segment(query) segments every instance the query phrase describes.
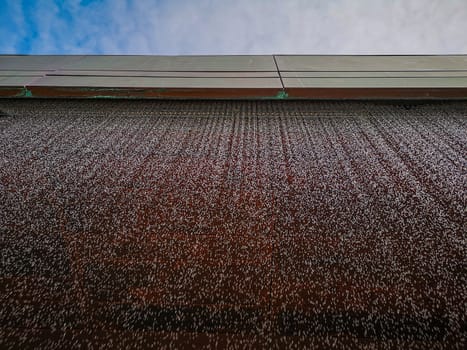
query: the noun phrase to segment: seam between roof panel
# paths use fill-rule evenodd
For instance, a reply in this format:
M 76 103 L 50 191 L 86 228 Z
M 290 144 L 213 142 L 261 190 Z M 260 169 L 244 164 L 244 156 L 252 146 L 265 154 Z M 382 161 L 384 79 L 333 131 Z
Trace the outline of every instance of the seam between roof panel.
M 279 93 L 277 97 L 282 99 L 283 98 L 287 98 L 288 96 L 286 90 L 285 92 L 285 87 L 283 81 L 282 76 L 280 71 L 276 60 L 276 56 L 274 55 L 272 55 L 276 67 L 277 73 L 278 73 L 281 85 L 281 93 Z

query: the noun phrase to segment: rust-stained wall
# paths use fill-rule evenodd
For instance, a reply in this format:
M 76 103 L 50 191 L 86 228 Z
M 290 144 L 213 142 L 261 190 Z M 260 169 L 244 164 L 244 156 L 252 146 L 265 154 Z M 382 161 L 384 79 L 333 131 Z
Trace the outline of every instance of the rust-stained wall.
M 209 346 L 213 347 L 310 348 L 348 347 L 403 348 L 462 348 L 466 338 L 466 297 L 465 177 L 467 146 L 466 103 L 425 103 L 416 105 L 360 102 L 184 101 L 22 100 L 0 100 L 0 336 L 1 346 L 69 348 L 83 346 L 122 348 Z

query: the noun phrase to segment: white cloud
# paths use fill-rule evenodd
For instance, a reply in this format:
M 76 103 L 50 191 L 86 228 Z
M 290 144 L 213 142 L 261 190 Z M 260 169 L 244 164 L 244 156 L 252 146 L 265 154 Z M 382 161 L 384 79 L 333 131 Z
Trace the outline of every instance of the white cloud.
M 40 36 L 31 44 L 31 53 L 60 53 L 159 54 L 262 54 L 281 53 L 334 54 L 353 53 L 358 54 L 467 53 L 467 0 L 249 0 L 224 1 L 206 0 L 176 0 L 166 1 L 136 0 L 132 1 L 118 0 L 95 1 L 87 6 L 80 6 L 80 0 L 70 0 L 67 6 L 73 20 L 62 19 L 60 7 L 51 1 L 37 1 L 33 20 Z M 28 33 L 18 31 L 16 42 Z
M 26 28 L 24 15 L 21 6 L 20 2 L 16 1 L 8 4 L 9 12 L 8 14 L 4 13 L 2 17 L 0 14 L 0 50 L 9 53 L 14 52 L 16 47 L 19 45 L 23 37 L 27 35 L 27 30 Z M 8 23 L 13 26 L 13 30 L 9 30 L 2 28 L 1 23 Z M 0 6 L 0 12 L 2 9 Z M 6 21 L 6 16 L 8 18 Z

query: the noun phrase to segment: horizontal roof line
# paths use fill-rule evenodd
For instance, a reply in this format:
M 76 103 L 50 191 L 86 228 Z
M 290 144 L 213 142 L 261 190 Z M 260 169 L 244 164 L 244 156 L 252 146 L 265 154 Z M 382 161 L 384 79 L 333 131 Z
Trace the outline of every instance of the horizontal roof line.
M 272 98 L 368 98 L 405 97 L 426 99 L 433 98 L 467 98 L 467 55 L 289 55 L 280 54 L 276 55 L 197 55 L 181 56 L 173 55 L 159 56 L 137 55 L 0 55 L 0 97 L 93 97 L 112 96 L 120 98 Z

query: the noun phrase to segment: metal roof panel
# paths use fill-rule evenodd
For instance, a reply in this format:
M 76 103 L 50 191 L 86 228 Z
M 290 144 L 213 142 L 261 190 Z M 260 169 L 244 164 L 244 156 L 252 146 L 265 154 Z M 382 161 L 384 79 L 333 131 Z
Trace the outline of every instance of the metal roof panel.
M 36 76 L 0 76 L 0 86 L 22 86 L 20 87 L 27 85 L 33 81 L 34 79 L 38 79 L 38 77 Z
M 63 69 L 92 70 L 135 70 L 158 71 L 216 71 L 239 72 L 243 71 L 247 72 L 270 71 L 276 71 L 276 66 L 272 56 L 87 56 L 78 62 L 71 62 L 63 66 Z
M 279 72 L 274 72 L 259 71 L 257 72 L 235 72 L 191 71 L 147 71 L 125 70 L 111 70 L 113 71 L 105 70 L 59 70 L 47 73 L 48 76 L 102 76 L 125 77 L 172 77 L 176 78 L 180 77 L 193 78 L 256 78 L 279 77 Z
M 80 76 L 47 76 L 38 80 L 30 86 L 48 86 L 71 87 L 92 87 L 125 88 L 129 87 L 136 88 L 278 88 L 282 88 L 280 79 L 276 78 L 179 78 L 133 77 L 108 77 Z
M 73 65 L 85 56 L 49 55 L 26 56 L 20 55 L 0 55 L 0 70 L 53 70 L 61 68 L 64 65 Z
M 1 77 L 14 76 L 42 76 L 46 75 L 48 71 L 41 70 L 37 71 L 33 70 L 0 70 L 0 75 Z
M 369 88 L 467 88 L 467 77 L 432 78 L 431 77 L 423 78 L 379 78 L 363 77 L 361 78 L 283 78 L 284 87 L 287 88 Z
M 467 70 L 453 71 L 443 71 L 437 70 L 439 71 L 289 71 L 281 72 L 281 76 L 285 78 L 366 78 L 420 78 L 431 77 L 436 78 L 459 77 L 467 77 Z
M 294 56 L 275 56 L 280 71 L 421 71 L 442 70 L 446 71 L 453 70 L 467 70 L 467 56 L 458 55 L 444 56 L 341 56 L 337 55 L 309 56 L 300 55 Z

